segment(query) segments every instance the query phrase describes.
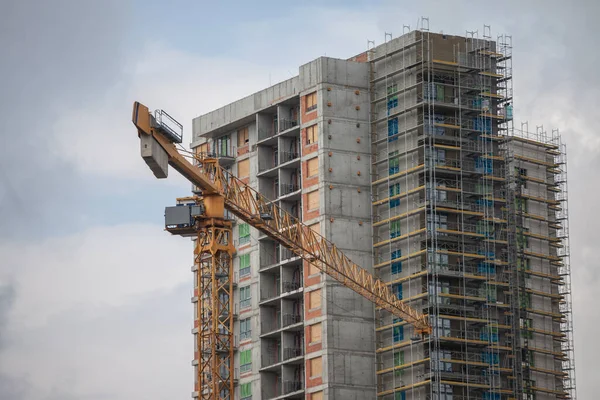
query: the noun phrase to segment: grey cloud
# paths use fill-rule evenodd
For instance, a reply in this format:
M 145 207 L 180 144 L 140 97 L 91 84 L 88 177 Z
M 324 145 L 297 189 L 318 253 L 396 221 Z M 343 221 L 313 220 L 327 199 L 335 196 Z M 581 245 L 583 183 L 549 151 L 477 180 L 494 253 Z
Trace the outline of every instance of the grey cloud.
M 8 325 L 8 314 L 14 302 L 15 296 L 15 291 L 12 285 L 4 284 L 6 285 L 0 285 L 0 352 L 4 345 L 5 337 Z
M 128 2 L 116 0 L 97 2 L 70 0 L 51 1 L 11 0 L 4 2 L 0 17 L 0 49 L 2 56 L 0 67 L 0 113 L 2 117 L 0 140 L 0 238 L 18 235 L 40 236 L 71 222 L 77 206 L 83 199 L 78 192 L 84 181 L 56 152 L 50 132 L 58 114 L 73 106 L 93 102 L 111 82 L 118 78 L 123 40 L 126 36 L 126 25 L 129 11 Z M 80 134 L 85 135 L 86 128 L 83 124 Z M 89 148 L 93 152 L 93 140 Z
M 0 396 L 2 396 L 2 399 L 9 400 L 24 400 L 30 398 L 31 393 L 29 390 L 30 384 L 24 379 L 14 378 L 0 374 Z
M 88 400 L 114 400 L 138 398 L 165 399 L 186 398 L 191 393 L 193 384 L 191 363 L 192 351 L 191 319 L 192 309 L 189 299 L 189 285 L 182 284 L 169 291 L 157 291 L 131 298 L 128 305 L 117 307 L 84 305 L 70 309 L 50 319 L 42 326 L 34 328 L 22 328 L 11 331 L 12 348 L 0 358 L 0 398 L 10 400 L 27 400 L 35 398 L 45 400 L 71 399 Z

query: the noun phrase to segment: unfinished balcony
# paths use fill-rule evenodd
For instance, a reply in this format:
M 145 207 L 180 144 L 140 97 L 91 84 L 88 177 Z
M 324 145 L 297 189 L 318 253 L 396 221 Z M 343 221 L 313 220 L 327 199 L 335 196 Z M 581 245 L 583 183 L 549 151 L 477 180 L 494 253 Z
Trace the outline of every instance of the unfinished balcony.
M 301 272 L 302 264 L 302 259 L 295 253 L 285 247 L 281 247 L 280 254 L 280 263 L 284 270 L 282 271 L 286 271 L 289 269 L 294 270 L 294 271 L 299 269 Z
M 277 109 L 278 115 L 278 126 L 277 133 L 284 137 L 295 137 L 299 136 L 299 121 L 300 101 L 300 97 L 294 97 L 279 104 Z
M 275 301 L 278 299 L 281 293 L 281 278 L 280 273 L 278 269 L 272 269 L 271 271 L 260 273 L 260 305 L 266 305 Z
M 278 172 L 276 168 L 280 163 L 279 160 L 279 155 L 280 153 L 276 144 L 272 146 L 258 146 L 258 172 L 257 176 L 260 177 L 278 178 Z
M 266 338 L 280 338 L 281 320 L 281 306 L 277 302 L 267 305 L 260 306 L 261 339 Z
M 278 365 L 282 362 L 281 351 L 281 338 L 279 334 L 278 336 L 266 338 L 261 339 L 261 366 L 260 371 L 279 371 Z
M 272 271 L 278 270 L 278 272 L 281 259 L 280 249 L 280 245 L 267 236 L 265 236 L 260 238 L 259 244 L 260 260 L 260 268 L 259 272 L 264 273 L 262 272 L 276 273 Z
M 277 139 L 275 136 L 278 131 L 278 118 L 277 111 L 276 107 L 272 107 L 257 114 L 257 119 L 258 145 L 272 145 L 277 143 Z
M 298 263 L 294 265 L 287 265 L 282 267 L 281 276 L 282 280 L 281 285 L 281 297 L 285 299 L 298 299 L 302 298 L 303 294 L 303 278 L 301 265 L 302 264 Z
M 301 189 L 300 185 L 301 173 L 299 165 L 299 158 L 297 158 L 298 163 L 295 162 L 285 166 L 280 172 L 280 189 L 279 196 L 281 200 L 292 203 L 300 201 L 301 197 L 300 190 Z
M 295 141 L 289 141 L 281 144 L 280 148 L 285 149 L 279 152 L 278 161 L 278 165 L 284 168 L 297 170 L 300 166 L 300 160 L 299 145 L 298 141 L 294 140 Z
M 283 330 L 289 332 L 303 332 L 303 325 L 304 305 L 303 298 L 301 295 L 297 297 L 289 297 L 283 298 L 281 303 L 282 315 L 282 319 L 281 321 Z

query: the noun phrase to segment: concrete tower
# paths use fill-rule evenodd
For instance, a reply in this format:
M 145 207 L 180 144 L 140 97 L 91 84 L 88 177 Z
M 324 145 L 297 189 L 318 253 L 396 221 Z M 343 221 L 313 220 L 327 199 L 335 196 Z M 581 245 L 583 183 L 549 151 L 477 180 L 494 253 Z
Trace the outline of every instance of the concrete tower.
M 235 223 L 236 339 L 236 398 L 245 399 L 531 399 L 575 399 L 575 389 L 570 294 L 565 149 L 557 132 L 515 130 L 512 121 L 512 45 L 510 37 L 449 36 L 421 30 L 407 33 L 348 60 L 322 57 L 299 67 L 299 75 L 193 120 L 193 149 L 216 155 L 223 166 L 333 242 L 355 262 L 391 285 L 398 297 L 428 315 L 435 331 L 426 340 L 415 336 L 410 327 L 302 261 L 268 237 L 242 223 Z

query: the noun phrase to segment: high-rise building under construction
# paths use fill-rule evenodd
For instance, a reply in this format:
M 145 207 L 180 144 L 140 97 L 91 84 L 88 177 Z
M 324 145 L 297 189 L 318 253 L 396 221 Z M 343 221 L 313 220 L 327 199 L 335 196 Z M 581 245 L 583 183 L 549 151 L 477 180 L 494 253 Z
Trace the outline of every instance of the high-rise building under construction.
M 504 35 L 492 39 L 487 26 L 482 37 L 470 32 L 465 37 L 431 33 L 426 29 L 407 32 L 348 60 L 321 57 L 300 67 L 298 75 L 193 120 L 193 149 L 215 155 L 227 169 L 338 246 L 351 259 L 387 283 L 401 300 L 428 315 L 434 331 L 424 338 L 414 334 L 412 327 L 346 288 L 271 239 L 240 221 L 234 224 L 235 247 L 235 399 L 346 399 L 533 400 L 576 399 L 571 307 L 565 147 L 557 131 L 548 134 L 540 126 L 531 132 L 525 126 L 513 127 L 512 37 Z

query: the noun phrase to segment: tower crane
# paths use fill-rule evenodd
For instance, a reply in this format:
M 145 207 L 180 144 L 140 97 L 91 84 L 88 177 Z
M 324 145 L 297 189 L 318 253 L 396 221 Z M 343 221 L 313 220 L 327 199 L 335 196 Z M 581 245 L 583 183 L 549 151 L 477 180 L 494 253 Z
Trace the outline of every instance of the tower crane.
M 182 142 L 183 127 L 163 110 L 156 110 L 153 115 L 145 105 L 135 101 L 133 108 L 132 122 L 136 126 L 141 145 L 141 155 L 156 177 L 160 179 L 167 177 L 169 164 L 199 189 L 200 196 L 191 197 L 196 205 L 191 207 L 189 223 L 167 226 L 167 230 L 173 233 L 197 237 L 195 252 L 195 265 L 199 300 L 197 345 L 198 358 L 197 387 L 198 397 L 202 399 L 233 399 L 234 387 L 233 360 L 233 300 L 232 257 L 235 252 L 231 231 L 231 222 L 223 217 L 226 209 L 242 220 L 271 238 L 337 281 L 373 302 L 377 306 L 412 325 L 417 335 L 429 335 L 432 329 L 427 316 L 400 300 L 388 286 L 369 272 L 354 263 L 338 249 L 335 245 L 226 170 L 220 167 L 217 159 L 205 154 L 185 154 L 185 150 L 178 150 L 176 145 Z

